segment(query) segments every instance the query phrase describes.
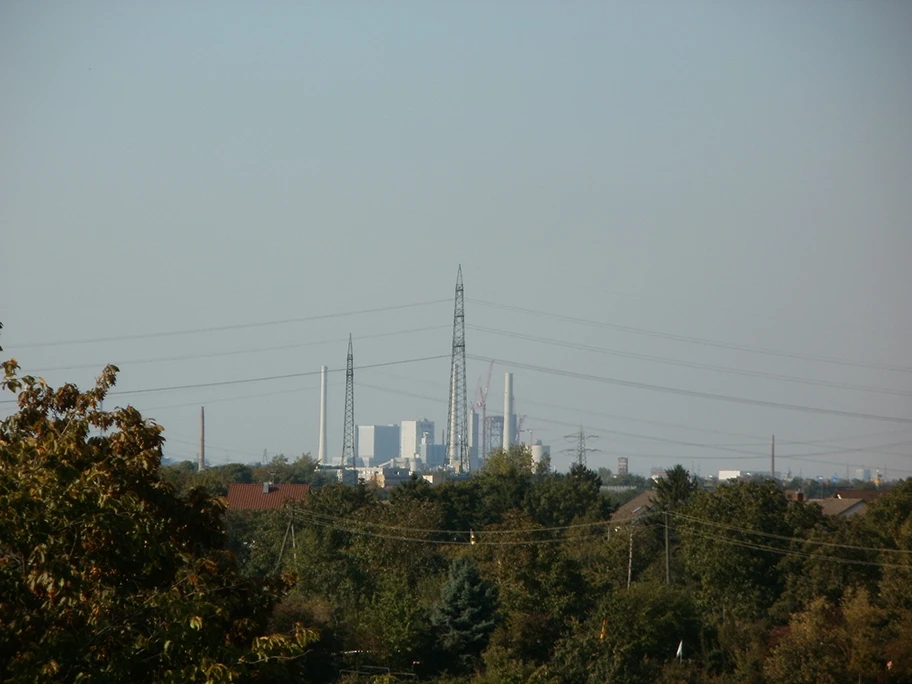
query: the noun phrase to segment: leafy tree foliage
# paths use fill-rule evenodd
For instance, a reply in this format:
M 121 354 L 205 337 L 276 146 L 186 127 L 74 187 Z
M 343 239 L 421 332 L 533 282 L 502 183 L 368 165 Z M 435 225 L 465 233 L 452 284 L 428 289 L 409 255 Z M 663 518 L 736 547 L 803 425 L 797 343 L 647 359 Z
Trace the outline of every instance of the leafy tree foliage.
M 681 525 L 681 552 L 687 569 L 698 585 L 697 595 L 705 606 L 724 606 L 730 615 L 753 621 L 763 615 L 782 592 L 784 577 L 779 565 L 782 556 L 777 551 L 787 550 L 787 543 L 780 538 L 764 538 L 762 545 L 751 531 L 788 537 L 793 530 L 788 527 L 786 514 L 789 503 L 773 483 L 738 483 L 719 487 L 714 493 L 698 492 L 691 504 L 684 509 L 687 516 Z
M 663 666 L 674 657 L 678 644 L 683 640 L 689 653 L 700 648 L 700 626 L 697 608 L 686 591 L 655 584 L 637 584 L 626 590 L 611 593 L 588 620 L 579 622 L 573 632 L 560 642 L 552 660 L 540 673 L 542 682 L 628 682 L 632 684 L 653 682 L 657 680 Z
M 689 501 L 698 486 L 697 480 L 681 465 L 676 465 L 671 469 L 665 471 L 665 476 L 655 483 L 656 499 L 659 506 L 664 509 L 674 508 Z
M 99 406 L 115 380 L 117 368 L 108 366 L 93 389 L 83 393 L 71 384 L 54 389 L 33 376 L 18 377 L 16 361 L 5 362 L 2 386 L 18 394 L 18 412 L 0 423 L 0 569 L 0 679 L 16 681 L 128 681 L 201 682 L 270 680 L 301 675 L 305 647 L 316 635 L 296 624 L 288 635 L 262 636 L 272 608 L 289 586 L 289 578 L 243 579 L 225 546 L 220 503 L 198 489 L 181 498 L 159 476 L 163 428 L 145 420 L 132 406 L 105 412 Z

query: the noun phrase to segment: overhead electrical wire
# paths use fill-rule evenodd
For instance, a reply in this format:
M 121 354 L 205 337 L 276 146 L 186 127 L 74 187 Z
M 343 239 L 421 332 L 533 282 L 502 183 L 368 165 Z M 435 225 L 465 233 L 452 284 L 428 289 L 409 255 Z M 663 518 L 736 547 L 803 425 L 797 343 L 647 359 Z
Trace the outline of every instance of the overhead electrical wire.
M 323 344 L 342 343 L 348 341 L 348 337 L 329 340 L 321 340 L 280 345 L 219 352 L 200 353 L 167 357 L 160 357 L 119 361 L 113 363 L 119 367 L 134 365 L 214 358 L 254 353 L 259 353 L 315 346 Z M 448 325 L 430 326 L 405 330 L 363 335 L 358 336 L 358 340 L 395 336 L 448 328 L 452 327 Z M 61 366 L 35 369 L 34 373 L 91 368 L 103 368 L 109 363 L 102 363 L 90 364 L 86 363 L 72 366 Z
M 912 391 L 907 391 L 864 385 L 815 379 L 811 378 L 740 369 L 675 359 L 571 342 L 482 326 L 466 325 L 470 330 L 550 345 L 602 354 L 710 371 L 786 382 L 898 396 L 912 397 Z
M 206 405 L 236 401 L 280 395 L 297 393 L 314 390 L 317 386 L 309 385 L 290 389 L 273 391 L 262 393 L 249 394 L 205 400 Z M 188 407 L 197 407 L 201 404 L 199 401 L 176 404 L 172 404 L 163 406 L 143 407 L 142 410 L 147 412 L 154 411 Z M 343 385 L 344 381 L 343 382 L 327 383 L 328 387 L 337 387 Z
M 115 341 L 157 338 L 252 328 L 256 328 L 289 324 L 383 312 L 433 305 L 451 302 L 450 298 L 427 301 L 350 311 L 291 318 L 252 323 L 244 323 L 223 325 L 171 331 L 160 331 L 134 334 L 43 342 L 15 343 L 10 345 L 17 349 L 36 348 L 110 342 Z
M 522 404 L 557 409 L 569 412 L 630 421 L 697 432 L 745 438 L 758 441 L 751 444 L 719 444 L 715 446 L 766 446 L 769 442 L 769 436 L 719 430 L 692 426 L 682 424 L 641 418 L 587 409 L 572 408 L 563 405 L 546 402 L 524 399 Z M 824 446 L 832 446 L 825 443 L 836 440 L 844 441 L 896 434 L 912 430 L 912 425 L 900 428 L 886 431 L 869 432 L 845 437 L 808 440 L 777 440 L 778 446 L 817 444 Z M 439 383 L 419 378 L 415 378 L 376 370 L 375 374 L 402 380 L 424 384 L 439 390 L 442 389 Z M 416 394 L 411 396 L 435 401 L 439 399 Z
M 669 511 L 670 516 L 707 526 L 784 541 L 870 552 L 885 553 L 894 553 L 906 555 L 912 555 L 912 550 L 898 549 L 882 547 L 872 547 L 846 544 L 806 538 L 794 537 L 759 531 L 704 519 L 674 511 Z
M 607 537 L 604 532 L 572 537 L 563 536 L 546 539 L 498 539 L 489 542 L 485 537 L 510 534 L 521 536 L 537 532 L 558 531 L 582 527 L 615 526 L 634 521 L 635 517 L 548 528 L 529 528 L 502 530 L 449 530 L 412 528 L 404 526 L 395 526 L 315 513 L 302 508 L 295 508 L 295 514 L 303 515 L 303 520 L 322 527 L 346 533 L 395 541 L 450 545 L 500 546 L 539 545 L 557 543 L 573 543 L 583 540 Z M 844 558 L 840 556 L 818 555 L 793 549 L 784 549 L 725 536 L 705 534 L 695 530 L 670 527 L 689 534 L 749 549 L 819 561 L 829 561 L 872 566 L 909 568 L 910 565 Z M 895 549 L 847 545 L 797 537 L 759 533 L 759 535 L 797 544 L 817 544 L 835 548 L 843 548 L 875 553 L 895 552 L 907 554 L 912 552 Z M 412 534 L 470 536 L 465 540 L 437 540 L 407 535 Z M 385 529 L 401 534 L 389 534 L 371 531 L 371 528 Z M 756 531 L 733 528 L 737 531 L 757 535 Z M 699 523 L 709 522 L 692 518 Z M 656 521 L 659 526 L 664 527 L 663 523 Z
M 619 434 L 637 439 L 664 442 L 697 448 L 705 448 L 737 454 L 727 458 L 731 460 L 758 459 L 769 459 L 769 452 L 754 452 L 713 444 L 686 442 L 636 433 L 623 432 L 600 426 L 583 425 L 583 429 L 606 434 Z M 357 386 L 384 392 L 397 394 L 439 403 L 445 403 L 444 399 L 362 382 Z M 562 421 L 539 416 L 527 415 L 527 418 L 549 424 L 561 425 L 566 427 L 579 428 L 579 422 Z M 616 455 L 675 459 L 686 458 L 679 454 L 640 454 L 628 451 L 622 452 L 610 452 Z M 689 455 L 685 457 L 695 460 L 719 460 L 725 457 L 709 456 L 697 456 Z M 797 455 L 780 452 L 777 457 L 785 460 L 802 457 Z M 811 461 L 833 465 L 844 466 L 848 464 L 832 461 Z M 900 472 L 912 472 L 899 468 L 891 469 Z M 866 452 L 864 448 L 858 448 L 858 452 Z M 821 455 L 818 451 L 808 455 Z M 574 410 L 567 407 L 568 412 Z
M 322 371 L 307 371 L 298 373 L 292 373 L 270 376 L 232 380 L 169 386 L 154 388 L 110 392 L 107 396 L 118 396 L 144 394 L 192 389 L 216 387 L 269 381 L 303 377 L 310 377 L 320 375 Z M 363 365 L 355 368 L 357 370 L 398 365 L 450 358 L 448 354 Z M 17 403 L 17 400 L 3 400 L 0 404 L 10 404 Z M 345 372 L 345 369 L 329 369 L 329 373 Z
M 761 551 L 783 556 L 802 558 L 806 560 L 834 562 L 856 565 L 882 567 L 903 568 L 908 569 L 912 566 L 906 564 L 874 561 L 867 561 L 855 559 L 850 559 L 839 556 L 818 555 L 790 549 L 784 549 L 751 542 L 730 537 L 706 534 L 695 530 L 683 530 L 685 534 L 691 534 L 695 536 L 730 545 L 756 551 Z M 668 529 L 680 529 L 670 525 Z
M 704 399 L 779 409 L 805 412 L 860 419 L 912 424 L 912 418 L 906 418 L 865 413 L 786 403 L 698 391 L 626 380 L 540 366 L 478 355 L 466 355 L 471 359 L 481 361 L 494 362 L 499 364 L 531 371 L 594 382 L 664 393 Z
M 547 312 L 471 298 L 466 298 L 467 302 L 502 310 L 507 310 L 540 317 L 546 317 L 586 325 L 653 337 L 765 355 L 776 356 L 856 367 L 912 373 L 912 367 L 886 364 L 870 363 L 824 356 L 815 355 L 716 341 L 709 339 L 656 331 L 632 326 L 627 326 L 560 314 Z

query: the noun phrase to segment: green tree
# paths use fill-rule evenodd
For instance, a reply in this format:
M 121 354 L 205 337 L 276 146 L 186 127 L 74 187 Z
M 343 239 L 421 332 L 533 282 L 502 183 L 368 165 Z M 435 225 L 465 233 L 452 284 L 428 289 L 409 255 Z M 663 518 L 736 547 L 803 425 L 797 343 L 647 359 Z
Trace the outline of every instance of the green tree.
M 780 563 L 783 551 L 789 551 L 789 542 L 784 540 L 795 532 L 790 526 L 787 511 L 789 504 L 780 490 L 771 482 L 755 483 L 738 482 L 720 487 L 714 492 L 698 491 L 680 515 L 671 515 L 680 534 L 681 556 L 688 572 L 696 583 L 698 600 L 709 609 L 743 620 L 754 620 L 762 617 L 779 597 L 784 587 L 784 572 Z M 758 537 L 755 533 L 779 535 Z
M 687 502 L 696 490 L 698 486 L 698 482 L 684 467 L 679 464 L 670 469 L 665 471 L 665 476 L 656 480 L 655 487 L 657 504 L 663 509 L 675 508 Z
M 116 378 L 116 367 L 106 367 L 95 388 L 82 394 L 73 384 L 53 389 L 36 377 L 18 377 L 16 361 L 5 362 L 2 386 L 18 394 L 18 412 L 0 423 L 0 559 L 0 681 L 126 681 L 205 682 L 290 678 L 303 673 L 301 656 L 315 635 L 296 624 L 289 635 L 263 636 L 272 607 L 289 587 L 289 578 L 250 580 L 239 577 L 221 526 L 222 505 L 197 488 L 181 498 L 159 477 L 163 428 L 142 418 L 132 406 L 105 412 L 99 406 Z
M 435 629 L 438 645 L 445 668 L 454 671 L 469 671 L 479 663 L 479 656 L 487 645 L 491 634 L 497 623 L 497 601 L 495 588 L 481 577 L 474 561 L 467 556 L 461 556 L 452 561 L 447 580 L 442 589 L 441 602 L 435 606 L 431 616 L 431 623 Z
M 546 527 L 570 525 L 575 519 L 590 514 L 594 517 L 602 519 L 607 518 L 609 511 L 608 502 L 600 495 L 601 479 L 596 473 L 575 463 L 567 475 L 558 473 L 543 477 L 532 483 L 524 498 L 523 507 L 537 522 Z
M 560 642 L 551 661 L 534 681 L 594 683 L 601 682 L 650 683 L 656 681 L 663 665 L 673 660 L 679 643 L 683 641 L 686 654 L 699 655 L 701 627 L 698 612 L 688 592 L 683 589 L 657 584 L 633 584 L 630 589 L 609 594 L 590 618 L 577 624 L 576 628 Z

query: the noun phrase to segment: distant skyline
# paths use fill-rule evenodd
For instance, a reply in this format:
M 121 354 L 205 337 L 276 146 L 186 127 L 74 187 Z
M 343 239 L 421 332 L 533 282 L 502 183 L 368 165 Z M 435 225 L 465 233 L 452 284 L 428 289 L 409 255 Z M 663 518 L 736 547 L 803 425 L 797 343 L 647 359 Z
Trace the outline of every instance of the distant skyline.
M 206 406 L 208 459 L 214 463 L 317 452 L 320 365 L 329 366 L 328 454 L 341 451 L 344 367 L 348 334 L 354 339 L 357 424 L 386 424 L 425 417 L 445 425 L 453 293 L 459 263 L 465 279 L 469 401 L 495 358 L 488 414 L 502 413 L 503 372 L 514 372 L 516 411 L 551 450 L 556 468 L 568 468 L 564 437 L 582 426 L 599 437 L 588 465 L 616 469 L 619 455 L 639 474 L 678 463 L 707 475 L 722 469 L 769 470 L 769 436 L 776 434 L 778 471 L 829 476 L 864 467 L 912 477 L 912 268 L 912 79 L 912 4 L 906 3 L 442 3 L 268 3 L 126 4 L 10 1 L 0 5 L 0 227 L 0 345 L 30 373 L 87 387 L 106 362 L 122 368 L 112 405 L 129 402 L 166 427 L 166 456 L 195 461 L 199 407 Z M 0 417 L 15 408 L 0 396 Z

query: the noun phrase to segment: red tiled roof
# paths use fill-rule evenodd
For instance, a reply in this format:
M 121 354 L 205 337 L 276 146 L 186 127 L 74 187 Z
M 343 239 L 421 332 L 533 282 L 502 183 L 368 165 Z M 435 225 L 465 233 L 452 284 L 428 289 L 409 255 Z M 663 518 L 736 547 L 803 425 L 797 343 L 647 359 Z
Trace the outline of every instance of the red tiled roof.
M 229 510 L 233 509 L 260 510 L 281 508 L 287 500 L 300 500 L 306 496 L 310 488 L 310 484 L 272 484 L 268 486 L 268 493 L 264 493 L 264 484 L 229 484 L 227 497 Z

